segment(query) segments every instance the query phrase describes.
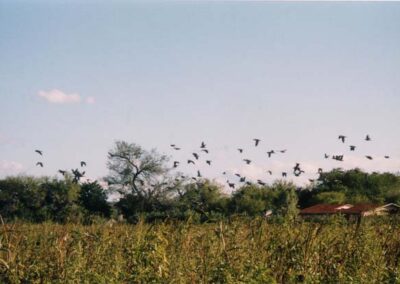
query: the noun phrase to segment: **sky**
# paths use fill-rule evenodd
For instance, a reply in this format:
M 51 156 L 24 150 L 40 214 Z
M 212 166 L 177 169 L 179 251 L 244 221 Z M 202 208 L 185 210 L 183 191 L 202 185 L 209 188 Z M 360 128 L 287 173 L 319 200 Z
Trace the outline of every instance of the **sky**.
M 77 168 L 81 159 L 87 162 L 87 178 L 100 179 L 107 175 L 107 153 L 118 139 L 136 143 L 149 150 L 153 148 L 181 162 L 180 170 L 192 176 L 199 168 L 204 175 L 224 184 L 226 180 L 235 181 L 234 172 L 269 182 L 280 178 L 282 170 L 289 172 L 288 179 L 302 185 L 315 176 L 319 167 L 328 170 L 335 167 L 350 168 L 359 167 L 367 171 L 383 171 L 398 172 L 400 168 L 400 3 L 388 2 L 191 2 L 65 1 L 0 1 L 0 177 L 19 174 L 39 176 L 45 175 L 56 176 L 57 170 Z M 203 155 L 194 167 L 185 162 L 198 149 L 203 140 L 211 152 Z M 297 161 L 307 173 L 297 178 L 290 174 Z M 324 153 L 345 155 L 344 163 L 324 158 Z M 271 149 L 288 151 L 268 157 L 266 152 Z M 174 152 L 169 144 L 177 144 L 183 150 Z M 340 133 L 347 136 L 346 144 L 338 140 Z M 253 138 L 261 139 L 260 146 L 254 147 Z M 350 153 L 348 145 L 357 145 L 356 151 Z M 35 148 L 44 151 L 43 158 L 35 153 Z M 243 158 L 249 158 L 254 162 L 245 166 Z M 368 142 L 363 139 L 368 133 L 373 140 Z M 206 159 L 213 160 L 212 167 L 204 163 Z M 45 163 L 43 168 L 35 166 L 38 161 Z M 241 156 L 236 148 L 245 148 Z M 266 174 L 267 169 L 273 171 L 272 177 Z M 366 160 L 365 155 L 373 156 L 373 160 Z

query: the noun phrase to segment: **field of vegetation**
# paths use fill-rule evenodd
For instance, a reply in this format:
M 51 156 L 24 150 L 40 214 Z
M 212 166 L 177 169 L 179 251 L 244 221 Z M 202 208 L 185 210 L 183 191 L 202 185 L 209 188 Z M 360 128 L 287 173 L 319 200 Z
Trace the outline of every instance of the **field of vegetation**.
M 140 221 L 135 225 L 106 223 L 87 226 L 70 224 L 63 225 L 51 223 L 33 224 L 21 223 L 3 224 L 0 231 L 0 283 L 300 283 L 396 283 L 400 281 L 399 267 L 400 247 L 400 230 L 397 221 L 388 221 L 383 224 L 352 223 L 348 224 L 339 219 L 324 224 L 298 221 L 275 224 L 262 219 L 231 218 L 224 221 L 202 224 L 178 221 L 167 221 L 150 224 Z

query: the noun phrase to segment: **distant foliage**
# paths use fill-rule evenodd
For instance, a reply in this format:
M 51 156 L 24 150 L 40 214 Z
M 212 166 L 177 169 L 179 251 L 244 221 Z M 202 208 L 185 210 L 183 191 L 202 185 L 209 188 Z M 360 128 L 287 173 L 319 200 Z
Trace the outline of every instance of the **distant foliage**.
M 321 173 L 319 178 L 303 188 L 297 188 L 293 183 L 282 180 L 278 180 L 271 185 L 245 184 L 228 195 L 220 184 L 201 177 L 193 179 L 181 175 L 177 176 L 172 174 L 167 164 L 168 158 L 154 150 L 146 151 L 136 144 L 118 141 L 108 154 L 109 175 L 105 179 L 108 183 L 108 188 L 104 189 L 98 182 L 76 182 L 70 174 L 65 174 L 63 179 L 45 177 L 39 178 L 25 176 L 9 177 L 0 180 L 0 214 L 6 222 L 23 220 L 35 223 L 49 221 L 64 223 L 68 222 L 89 224 L 99 219 L 118 218 L 118 216 L 131 223 L 136 223 L 142 219 L 149 222 L 164 220 L 190 220 L 200 222 L 215 222 L 235 215 L 262 216 L 269 212 L 280 220 L 296 220 L 299 209 L 320 203 L 331 204 L 354 203 L 400 203 L 400 176 L 389 173 L 366 173 L 359 169 L 347 170 L 337 169 Z M 120 198 L 112 203 L 108 200 L 110 193 L 118 194 Z

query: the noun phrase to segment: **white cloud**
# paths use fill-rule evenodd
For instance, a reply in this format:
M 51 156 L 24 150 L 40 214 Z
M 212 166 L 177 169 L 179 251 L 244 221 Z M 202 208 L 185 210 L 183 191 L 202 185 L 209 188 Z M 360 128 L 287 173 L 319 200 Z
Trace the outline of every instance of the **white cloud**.
M 86 103 L 89 104 L 94 104 L 95 102 L 95 98 L 91 96 L 86 98 Z
M 0 176 L 4 176 L 15 175 L 21 173 L 24 168 L 23 165 L 17 162 L 13 161 L 1 160 L 0 163 Z
M 67 94 L 59 90 L 55 89 L 48 91 L 39 91 L 38 96 L 46 100 L 51 103 L 59 104 L 76 103 L 80 103 L 81 99 L 80 95 L 75 93 Z

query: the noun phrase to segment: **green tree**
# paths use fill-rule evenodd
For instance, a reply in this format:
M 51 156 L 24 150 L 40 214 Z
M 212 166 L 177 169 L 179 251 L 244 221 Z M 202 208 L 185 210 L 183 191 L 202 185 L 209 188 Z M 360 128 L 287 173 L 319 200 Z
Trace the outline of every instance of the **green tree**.
M 111 207 L 107 200 L 107 194 L 106 192 L 97 181 L 93 182 L 87 182 L 82 184 L 79 197 L 79 201 L 82 207 L 91 215 L 96 215 L 108 218 L 111 214 Z
M 298 197 L 296 191 L 296 186 L 291 182 L 281 181 L 277 181 L 271 186 L 274 191 L 279 192 L 275 201 L 276 211 L 278 214 L 283 216 L 291 220 L 295 219 L 298 214 Z
M 179 206 L 179 210 L 185 215 L 191 211 L 193 211 L 201 215 L 202 220 L 207 220 L 217 215 L 222 216 L 226 214 L 226 210 L 228 199 L 227 195 L 222 192 L 222 187 L 208 180 L 203 180 L 195 183 L 191 183 L 183 185 L 183 189 L 179 191 L 177 206 Z
M 156 150 L 146 151 L 140 146 L 136 144 L 123 141 L 117 141 L 114 147 L 108 154 L 108 164 L 109 174 L 106 178 L 111 190 L 117 192 L 121 195 L 121 199 L 116 205 L 123 213 L 127 217 L 132 216 L 132 220 L 136 220 L 139 213 L 153 212 L 163 210 L 163 203 L 166 202 L 175 191 L 175 186 L 174 179 L 169 174 L 170 167 L 165 166 L 168 160 L 167 156 L 159 154 Z
M 274 203 L 278 193 L 267 186 L 247 185 L 240 188 L 233 193 L 230 203 L 230 207 L 231 213 L 235 213 L 246 214 L 252 216 L 260 215 L 264 214 L 266 210 L 273 209 L 275 208 Z
M 345 193 L 341 192 L 322 192 L 315 195 L 314 199 L 314 203 L 334 204 L 342 204 L 346 202 L 346 197 Z

